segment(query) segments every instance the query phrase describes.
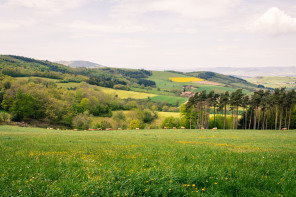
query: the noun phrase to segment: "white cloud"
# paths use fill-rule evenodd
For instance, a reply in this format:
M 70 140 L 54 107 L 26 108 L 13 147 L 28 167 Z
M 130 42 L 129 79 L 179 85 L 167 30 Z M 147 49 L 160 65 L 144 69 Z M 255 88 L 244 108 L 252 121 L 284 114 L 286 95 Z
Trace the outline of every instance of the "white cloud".
M 16 7 L 23 7 L 30 8 L 38 10 L 45 12 L 60 12 L 66 9 L 70 9 L 73 8 L 78 7 L 86 2 L 88 0 L 10 0 L 8 1 L 7 1 L 6 5 Z
M 0 18 L 0 29 L 3 30 L 7 30 L 19 28 L 26 26 L 30 26 L 35 24 L 39 21 L 34 19 L 20 20 L 9 20 L 2 18 Z
M 251 25 L 249 29 L 254 32 L 258 32 L 263 33 L 269 35 L 280 35 L 287 34 L 296 33 L 296 18 L 294 18 L 288 15 L 283 11 L 276 7 L 272 7 L 274 8 L 271 8 L 265 13 L 256 21 Z
M 202 0 L 148 0 L 150 1 L 144 0 L 119 0 L 119 2 L 113 9 L 112 16 L 135 16 L 140 14 L 144 14 L 148 12 L 152 12 L 154 11 L 170 13 L 186 18 L 195 19 L 207 19 L 214 18 L 222 16 L 227 15 L 231 9 L 238 5 L 242 0 L 206 0 L 208 1 Z
M 102 33 L 129 33 L 144 32 L 148 30 L 146 28 L 142 26 L 132 25 L 112 24 L 99 23 L 95 23 L 86 21 L 78 20 L 80 21 L 75 21 L 68 24 L 60 24 L 61 27 L 65 27 L 83 31 L 88 31 Z

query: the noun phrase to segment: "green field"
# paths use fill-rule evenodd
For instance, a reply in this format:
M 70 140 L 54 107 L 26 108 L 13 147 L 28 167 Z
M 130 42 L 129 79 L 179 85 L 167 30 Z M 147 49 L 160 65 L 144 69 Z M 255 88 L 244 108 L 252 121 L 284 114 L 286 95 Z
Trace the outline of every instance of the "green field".
M 166 96 L 164 95 L 160 95 L 158 96 L 150 97 L 151 100 L 157 102 L 162 102 L 172 104 L 172 105 L 176 105 L 178 99 L 179 104 L 183 104 L 184 103 L 189 99 L 185 97 Z
M 146 93 L 132 91 L 120 90 L 109 88 L 92 85 L 89 85 L 95 89 L 99 90 L 105 93 L 105 94 L 116 95 L 120 98 L 123 99 L 129 98 L 138 99 L 145 99 L 149 97 L 153 97 L 158 95 L 154 94 Z M 72 83 L 57 83 L 58 87 L 67 88 L 72 88 L 81 86 L 81 83 L 74 83 L 70 82 Z
M 285 88 L 291 89 L 296 88 L 296 77 L 281 77 L 275 76 L 273 77 L 266 76 L 262 77 L 258 77 L 250 78 L 245 79 L 250 82 L 258 85 L 260 84 L 266 86 L 264 87 L 276 88 L 287 87 Z
M 296 131 L 279 131 L 209 130 L 156 130 L 122 131 L 63 131 L 7 126 L 0 126 L 0 196 L 140 196 L 295 196 L 296 180 Z

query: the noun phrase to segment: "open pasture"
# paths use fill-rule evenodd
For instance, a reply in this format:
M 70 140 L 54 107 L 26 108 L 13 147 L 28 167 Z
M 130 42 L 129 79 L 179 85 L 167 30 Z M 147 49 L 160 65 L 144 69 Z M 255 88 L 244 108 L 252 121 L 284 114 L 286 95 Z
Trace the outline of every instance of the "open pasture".
M 0 126 L 0 196 L 156 196 L 295 196 L 296 180 L 296 131 L 291 131 L 212 130 L 145 130 L 123 131 L 63 131 L 7 126 Z
M 247 81 L 258 85 L 260 84 L 266 86 L 264 87 L 277 88 L 285 87 L 288 89 L 292 89 L 296 87 L 296 77 L 290 77 L 284 76 L 286 77 L 274 76 L 263 76 L 265 77 L 260 77 L 248 78 L 246 79 Z

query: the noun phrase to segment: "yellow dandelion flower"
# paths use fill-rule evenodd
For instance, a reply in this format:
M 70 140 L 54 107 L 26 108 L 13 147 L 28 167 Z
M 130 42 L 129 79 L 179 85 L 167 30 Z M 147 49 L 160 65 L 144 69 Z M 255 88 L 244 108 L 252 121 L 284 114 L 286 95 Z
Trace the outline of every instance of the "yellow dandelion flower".
M 214 184 L 217 185 L 219 183 L 215 182 Z
M 145 189 L 146 193 L 148 190 L 149 189 Z

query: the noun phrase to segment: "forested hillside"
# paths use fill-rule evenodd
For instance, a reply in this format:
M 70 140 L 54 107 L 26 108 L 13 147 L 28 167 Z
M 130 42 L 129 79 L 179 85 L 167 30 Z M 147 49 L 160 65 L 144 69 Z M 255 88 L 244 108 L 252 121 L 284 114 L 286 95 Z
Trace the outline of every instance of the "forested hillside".
M 189 107 L 187 102 L 186 109 L 194 109 L 195 126 L 201 120 L 199 116 L 204 118 L 202 126 L 207 122 L 207 127 L 211 127 L 209 116 L 213 112 L 212 103 L 208 104 L 207 92 L 216 98 L 218 103 L 222 105 L 222 98 L 226 91 L 233 95 L 239 88 L 243 94 L 249 94 L 257 89 L 257 86 L 242 79 L 211 72 L 200 72 L 184 73 L 172 71 L 150 71 L 142 69 L 125 69 L 104 67 L 100 68 L 73 68 L 52 62 L 11 55 L 0 55 L 0 107 L 1 113 L 0 122 L 19 121 L 30 123 L 34 122 L 38 125 L 57 125 L 82 129 L 93 128 L 156 128 L 165 126 L 169 128 L 185 126 L 192 128 L 192 116 L 189 124 L 188 119 L 179 119 L 173 113 L 171 117 L 167 116 L 163 119 L 159 119 L 158 112 L 180 112 L 179 106 L 185 102 L 189 96 L 205 95 L 207 111 L 203 111 L 206 107 L 202 109 L 202 115 L 197 114 L 197 102 Z M 236 118 L 235 128 L 239 123 L 237 113 Z M 241 114 L 237 109 L 230 111 Z M 184 114 L 184 107 L 180 111 Z M 232 104 L 227 104 L 232 109 Z M 224 118 L 230 119 L 225 114 Z M 244 107 L 240 104 L 235 106 Z M 214 98 L 210 98 L 211 103 Z M 214 105 L 214 115 L 216 109 Z
M 9 55 L 0 55 L 0 69 L 2 74 L 13 77 L 25 77 L 34 76 L 43 77 L 62 80 L 60 82 L 86 82 L 90 84 L 97 85 L 105 87 L 113 88 L 128 89 L 128 86 L 133 86 L 137 84 L 147 86 L 151 86 L 156 85 L 152 82 L 141 78 L 149 77 L 149 71 L 143 70 L 139 70 L 131 71 L 120 69 L 102 68 L 98 68 L 88 69 L 83 67 L 77 68 L 73 68 L 63 65 L 47 61 L 37 60 L 29 58 L 17 56 Z

